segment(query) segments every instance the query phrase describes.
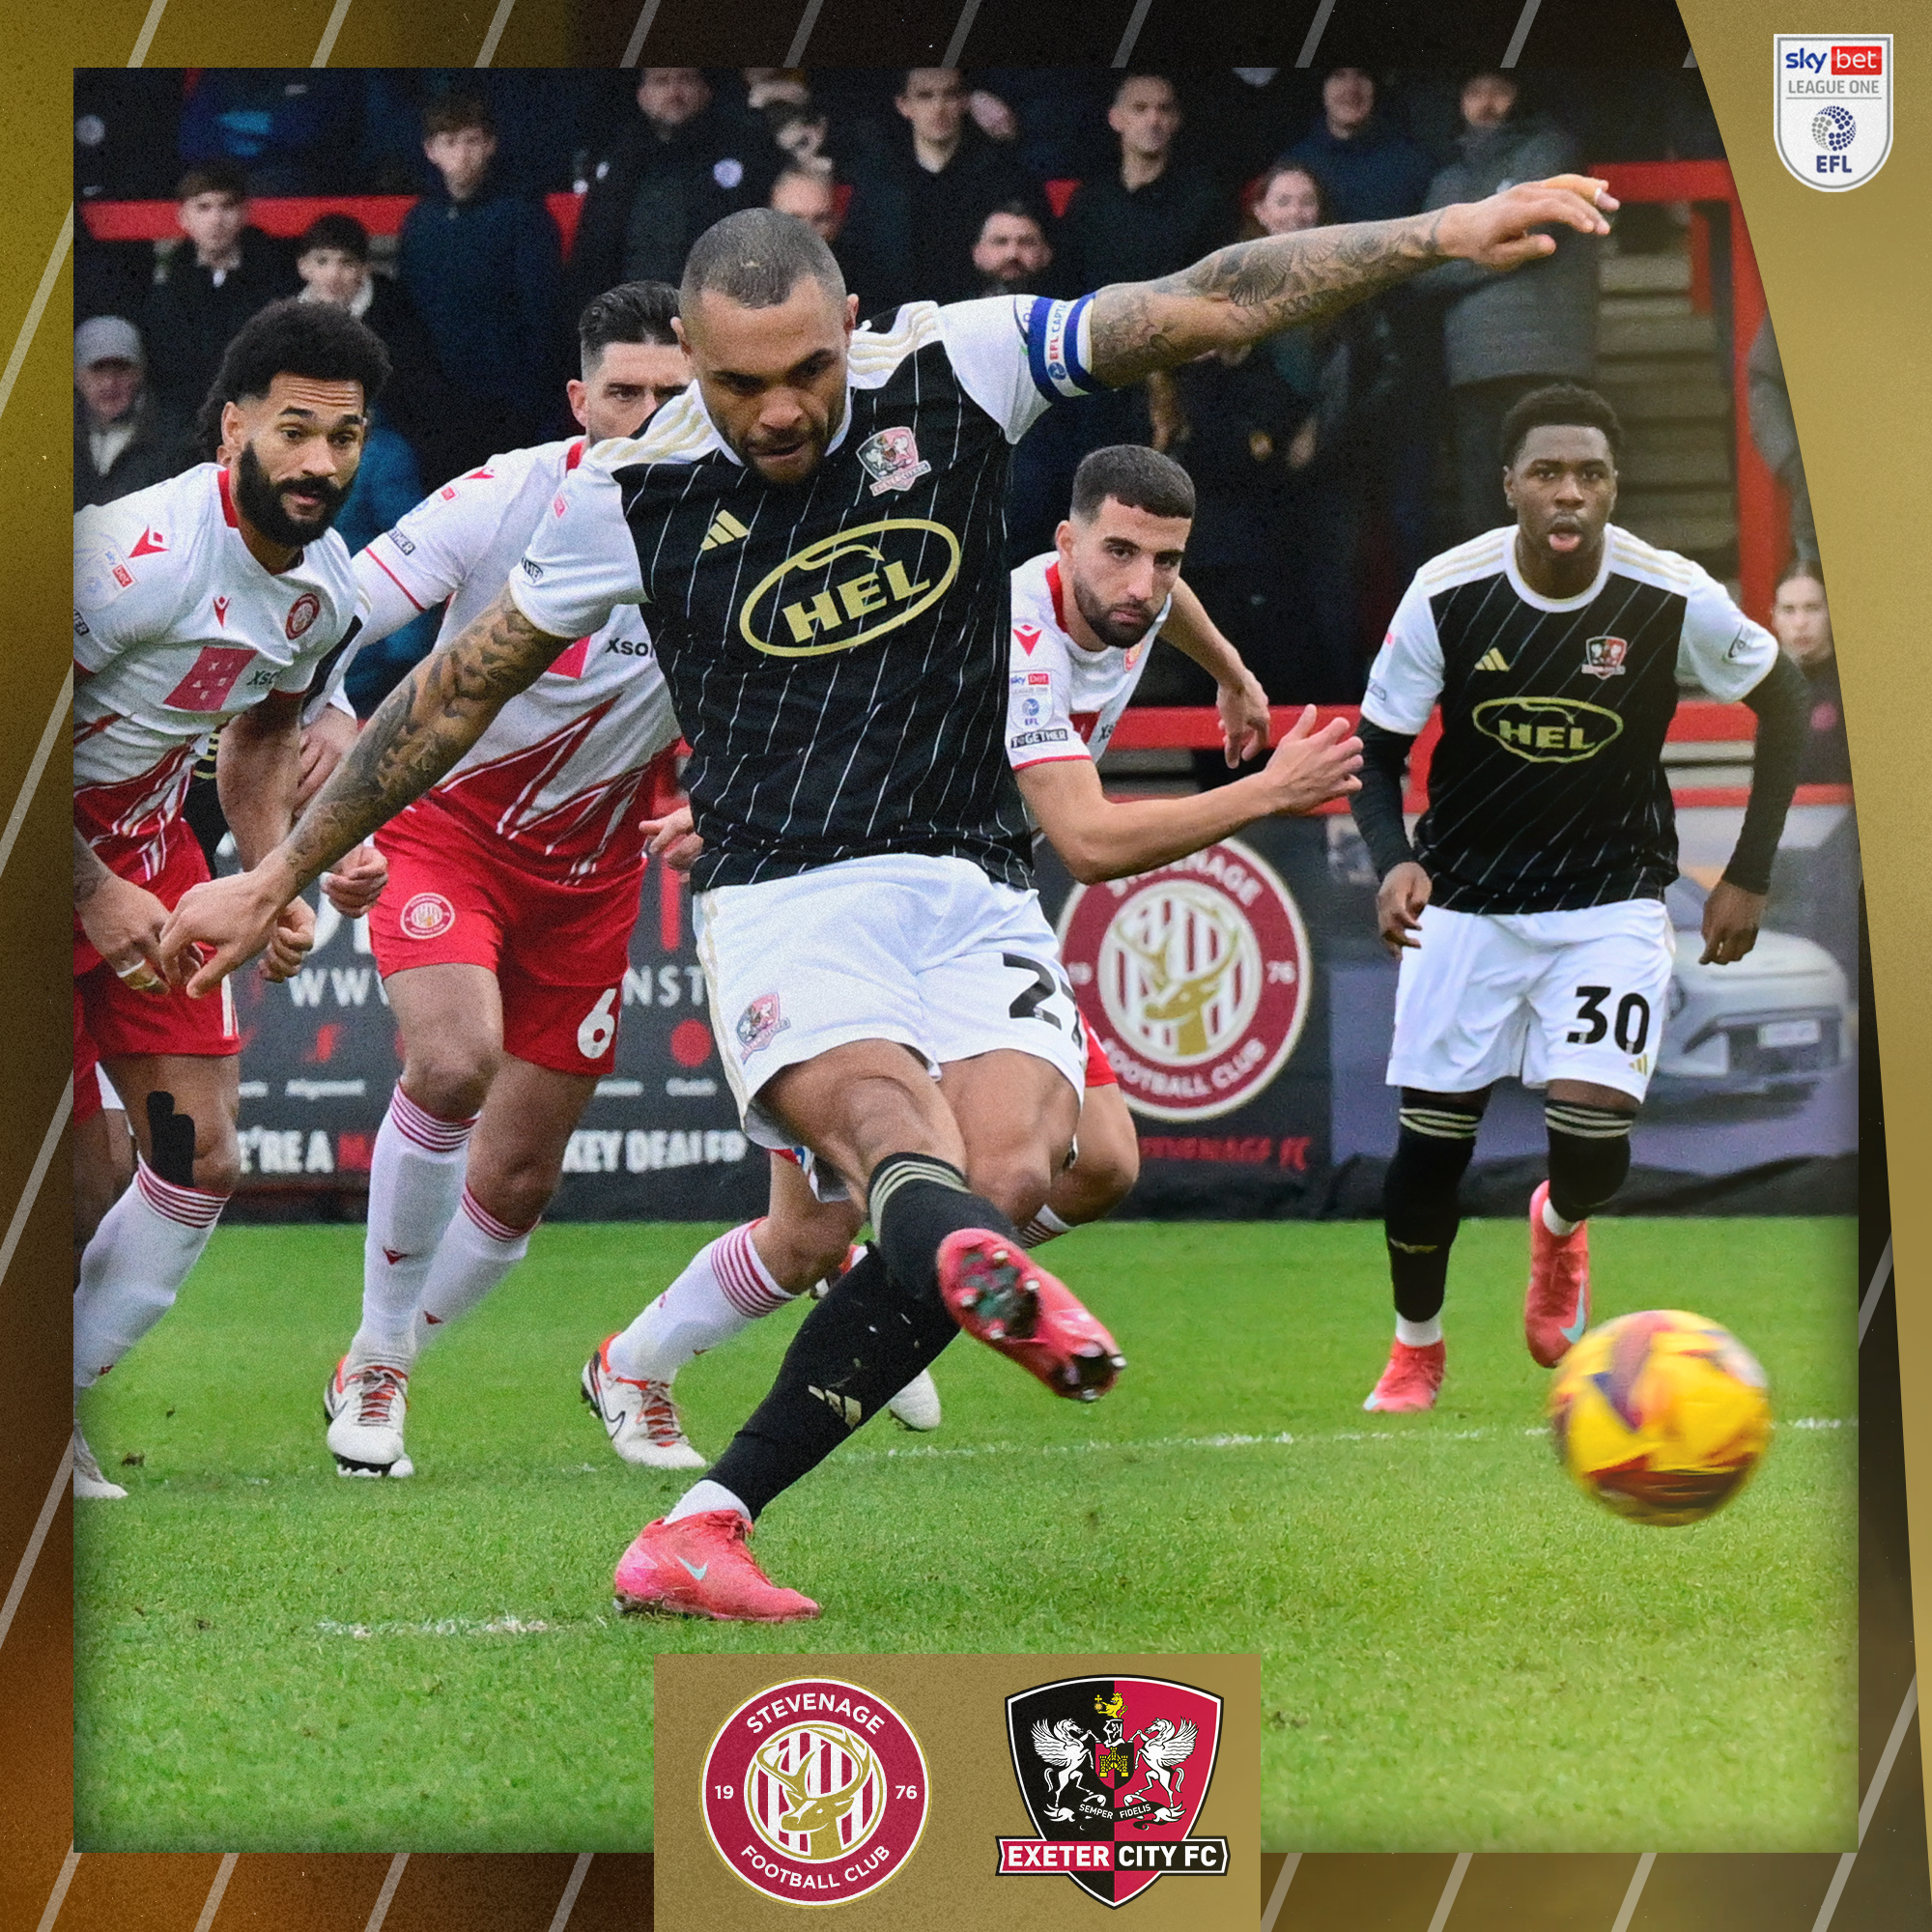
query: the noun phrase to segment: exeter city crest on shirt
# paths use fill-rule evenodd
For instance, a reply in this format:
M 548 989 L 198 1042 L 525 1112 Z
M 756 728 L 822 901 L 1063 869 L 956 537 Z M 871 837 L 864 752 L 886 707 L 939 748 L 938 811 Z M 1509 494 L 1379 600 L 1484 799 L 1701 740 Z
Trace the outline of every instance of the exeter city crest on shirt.
M 1775 133 L 1777 152 L 1786 168 L 1804 185 L 1828 192 L 1860 187 L 1883 167 L 1892 144 L 1892 37 L 1888 34 L 1776 35 L 1775 39 Z
M 1123 1676 L 1061 1680 L 1007 1698 L 1009 1739 L 1015 1774 L 1037 1836 L 998 1839 L 1000 1875 L 1065 1876 L 1109 1907 L 1122 1906 L 1161 1877 L 1226 1877 L 1230 1865 L 1226 1837 L 1192 1835 L 1211 1780 L 1221 1733 L 1221 1698 L 1172 1681 Z
M 932 466 L 920 457 L 913 429 L 905 426 L 895 426 L 881 430 L 865 441 L 857 452 L 861 464 L 874 479 L 869 492 L 875 497 L 888 491 L 907 491 L 920 477 L 929 473 Z

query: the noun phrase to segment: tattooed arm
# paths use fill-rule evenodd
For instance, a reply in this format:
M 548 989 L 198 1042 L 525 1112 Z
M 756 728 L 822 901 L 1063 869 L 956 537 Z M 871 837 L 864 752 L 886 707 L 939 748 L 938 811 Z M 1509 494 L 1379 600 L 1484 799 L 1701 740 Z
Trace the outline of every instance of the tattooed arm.
M 1572 174 L 1512 187 L 1481 202 L 1461 204 L 1404 219 L 1314 229 L 1234 244 L 1173 275 L 1149 282 L 1112 285 L 1097 292 L 1092 308 L 1091 367 L 1098 380 L 1118 386 L 1210 352 L 1250 343 L 1281 329 L 1324 320 L 1350 305 L 1444 261 L 1464 260 L 1503 270 L 1554 252 L 1555 242 L 1540 229 L 1558 222 L 1590 234 L 1608 233 L 1606 214 L 1617 207 L 1604 183 Z
M 461 634 L 423 662 L 389 695 L 293 830 L 248 872 L 190 889 L 169 919 L 161 945 L 169 962 L 197 943 L 213 953 L 187 982 L 189 994 L 200 995 L 262 947 L 280 909 L 312 880 L 435 783 L 474 744 L 507 700 L 533 683 L 569 641 L 540 631 L 519 611 L 506 590 Z

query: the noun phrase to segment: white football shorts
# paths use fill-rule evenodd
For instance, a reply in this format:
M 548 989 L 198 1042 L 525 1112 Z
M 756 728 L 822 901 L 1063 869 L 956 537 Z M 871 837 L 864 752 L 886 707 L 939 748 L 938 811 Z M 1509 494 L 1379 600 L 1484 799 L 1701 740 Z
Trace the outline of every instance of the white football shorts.
M 769 1150 L 790 1147 L 793 1137 L 756 1106 L 756 1095 L 779 1072 L 844 1044 L 870 1038 L 900 1042 L 923 1057 L 936 1079 L 941 1065 L 1004 1048 L 1024 1052 L 1054 1065 L 1079 1095 L 1085 1081 L 1086 1037 L 1054 935 L 1033 892 L 997 884 L 965 859 L 888 853 L 842 862 L 793 877 L 713 889 L 696 901 L 697 948 L 707 980 L 714 1035 L 748 1136 Z
M 1666 1020 L 1675 945 L 1672 923 L 1662 901 L 1644 899 L 1569 911 L 1518 915 L 1469 914 L 1429 905 L 1421 914 L 1420 946 L 1402 954 L 1388 1084 L 1447 1094 L 1474 1092 L 1509 1076 L 1536 1088 L 1558 1078 L 1595 1083 L 1642 1100 L 1657 1064 Z

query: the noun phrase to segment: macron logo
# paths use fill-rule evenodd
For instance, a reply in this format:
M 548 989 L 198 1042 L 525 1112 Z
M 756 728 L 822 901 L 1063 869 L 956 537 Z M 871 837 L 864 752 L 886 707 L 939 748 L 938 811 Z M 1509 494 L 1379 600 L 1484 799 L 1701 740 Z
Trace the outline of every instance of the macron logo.
M 1014 628 L 1014 635 L 1024 653 L 1030 655 L 1037 644 L 1041 634 L 1037 627 L 1017 624 Z
M 128 555 L 135 556 L 164 553 L 168 547 L 162 534 L 145 526 L 140 539 L 129 549 Z

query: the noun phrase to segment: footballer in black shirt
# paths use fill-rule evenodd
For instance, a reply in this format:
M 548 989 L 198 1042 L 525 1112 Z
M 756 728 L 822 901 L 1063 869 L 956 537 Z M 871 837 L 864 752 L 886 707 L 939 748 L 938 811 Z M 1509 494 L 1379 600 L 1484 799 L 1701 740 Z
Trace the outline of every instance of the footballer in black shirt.
M 1447 258 L 1506 270 L 1552 252 L 1551 224 L 1606 233 L 1607 186 L 1569 175 L 1413 217 L 1258 239 L 1154 282 L 1113 285 L 1072 303 L 1015 297 L 941 307 L 914 302 L 862 330 L 831 252 L 802 223 L 761 209 L 729 216 L 697 241 L 686 265 L 680 311 L 696 387 L 637 441 L 600 445 L 566 481 L 499 601 L 392 693 L 291 838 L 252 871 L 184 901 L 163 939 L 170 958 L 205 943 L 204 987 L 258 948 L 280 904 L 448 768 L 504 701 L 622 600 L 642 601 L 694 754 L 689 782 L 706 855 L 700 907 L 715 1030 L 751 1132 L 804 1145 L 867 1207 L 878 1244 L 802 1322 L 775 1386 L 709 1476 L 626 1551 L 616 1577 L 623 1606 L 772 1622 L 817 1614 L 809 1597 L 772 1585 L 745 1547 L 752 1519 L 887 1402 L 963 1326 L 1065 1396 L 1094 1399 L 1122 1365 L 1110 1336 L 1018 1246 L 1014 1229 L 1042 1203 L 1077 1122 L 1082 1069 L 1076 1010 L 1026 870 L 1025 834 L 1004 744 L 1009 607 L 1001 524 L 1008 450 L 1047 404 L 1314 322 Z
M 1384 1218 L 1398 1320 L 1389 1364 L 1364 1406 L 1384 1411 L 1433 1407 L 1446 1360 L 1440 1320 L 1458 1193 L 1492 1083 L 1507 1076 L 1546 1089 L 1550 1178 L 1532 1196 L 1525 1341 L 1538 1363 L 1552 1367 L 1582 1334 L 1590 1317 L 1586 1218 L 1610 1201 L 1629 1172 L 1631 1125 L 1654 1070 L 1666 1013 L 1675 938 L 1662 895 L 1678 874 L 1674 810 L 1662 753 L 1682 681 L 1750 706 L 1760 717 L 1752 790 L 1736 848 L 1704 911 L 1705 962 L 1730 963 L 1751 951 L 1795 779 L 1804 724 L 1802 681 L 1768 632 L 1745 616 L 1702 568 L 1612 526 L 1621 429 L 1608 404 L 1591 390 L 1560 384 L 1524 397 L 1503 423 L 1504 488 L 1518 520 L 1432 559 L 1409 585 L 1372 670 L 1363 707 L 1364 770 L 1354 812 L 1378 872 L 1380 933 L 1402 961 L 1388 1083 L 1402 1089 L 1398 1151 L 1385 1179 Z M 1409 844 L 1403 813 L 1404 771 L 1412 743 L 1439 702 L 1443 725 L 1428 773 L 1428 807 Z

